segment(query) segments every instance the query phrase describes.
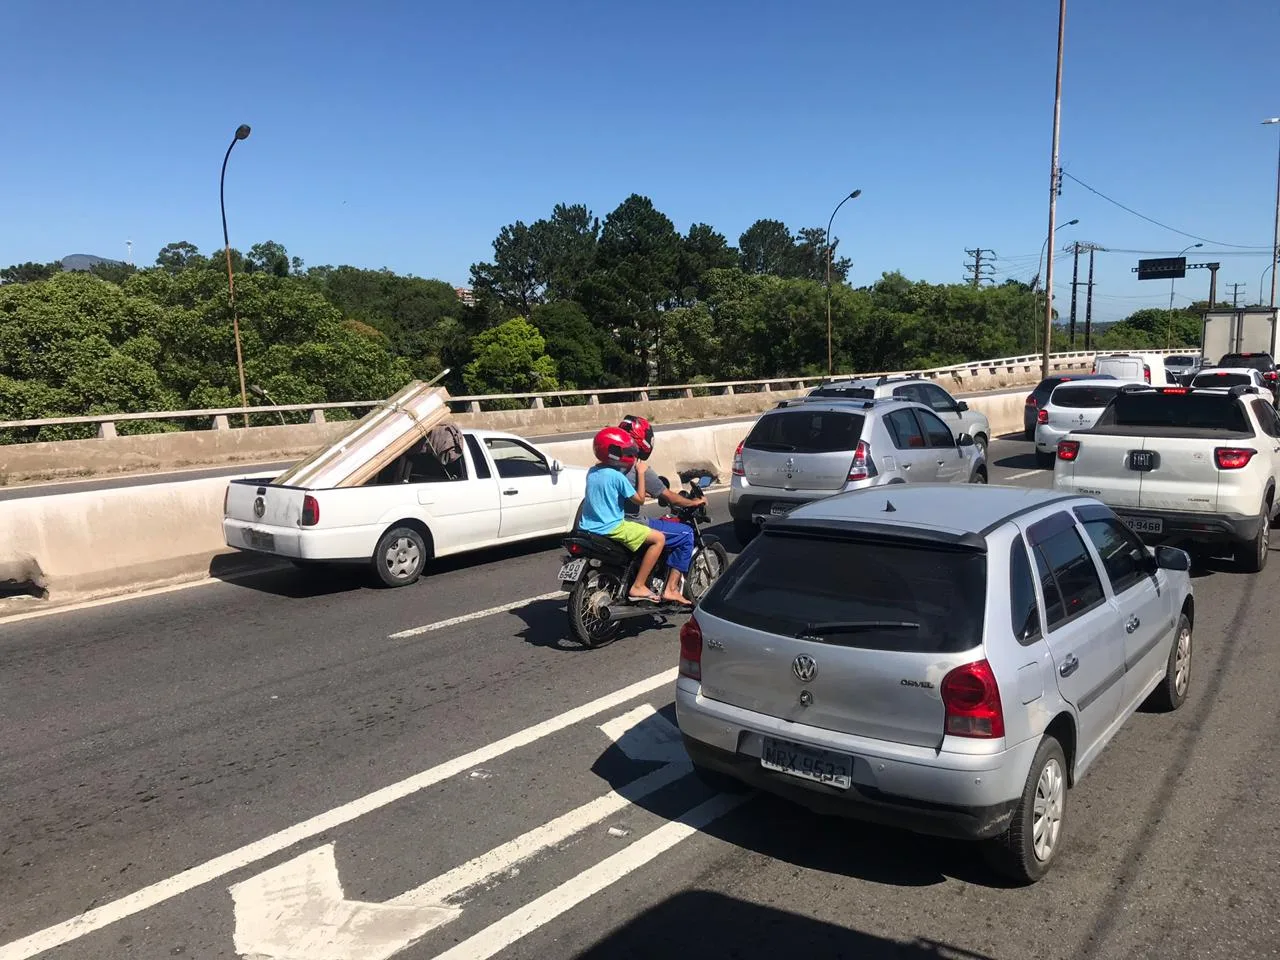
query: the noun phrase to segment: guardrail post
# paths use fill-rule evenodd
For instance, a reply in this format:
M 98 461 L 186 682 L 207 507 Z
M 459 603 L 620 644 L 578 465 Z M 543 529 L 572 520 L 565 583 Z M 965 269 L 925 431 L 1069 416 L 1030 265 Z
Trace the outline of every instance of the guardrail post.
M 216 415 L 213 419 L 213 430 L 226 430 L 230 429 L 228 419 L 226 415 Z
M 600 404 L 599 396 L 593 393 L 589 395 L 588 400 L 588 405 L 593 406 L 599 406 Z
M 694 399 L 693 388 L 687 387 L 682 391 L 682 397 L 686 399 Z
M 649 392 L 646 390 L 641 390 L 638 394 L 638 402 L 649 402 Z
M 724 395 L 731 396 L 735 394 L 734 388 L 732 384 L 727 384 L 724 389 Z
M 529 408 L 532 409 L 544 409 L 544 404 L 542 396 L 536 396 L 530 401 Z
M 102 421 L 97 426 L 97 436 L 101 439 L 113 438 L 117 436 L 117 430 L 114 421 Z
M 761 385 L 761 392 L 769 393 L 773 392 L 773 384 L 766 382 Z
M 318 409 L 311 411 L 309 421 L 313 424 L 322 424 L 326 423 L 326 417 L 323 409 Z
M 468 403 L 468 412 L 470 413 L 477 414 L 481 412 L 481 407 L 479 401 L 473 400 Z

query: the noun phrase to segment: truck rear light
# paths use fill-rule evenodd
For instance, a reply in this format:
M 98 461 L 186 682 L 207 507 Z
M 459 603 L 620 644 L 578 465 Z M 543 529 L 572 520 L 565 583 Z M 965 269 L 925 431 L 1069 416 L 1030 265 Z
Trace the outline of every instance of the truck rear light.
M 988 661 L 982 660 L 955 668 L 943 677 L 940 690 L 945 709 L 945 735 L 992 739 L 1003 737 L 1005 732 L 1001 699 L 998 685 Z
M 735 452 L 732 463 L 732 475 L 737 476 L 744 476 L 745 472 L 743 462 L 743 452 L 745 440 L 739 443 Z
M 1081 442 L 1072 440 L 1062 440 L 1058 442 L 1057 451 L 1057 459 L 1065 461 L 1074 461 L 1078 456 Z
M 871 465 L 869 455 L 869 446 L 866 441 L 860 440 L 857 445 L 848 475 L 848 481 L 865 480 L 872 476 Z
M 313 526 L 319 523 L 320 516 L 320 509 L 318 501 L 312 495 L 306 495 L 304 498 L 300 523 L 303 526 Z
M 701 681 L 701 659 L 703 644 L 703 638 L 701 629 L 695 617 L 691 616 L 680 631 L 680 652 L 679 671 L 680 675 L 697 681 Z
M 1215 463 L 1220 470 L 1230 470 L 1241 469 L 1247 466 L 1257 451 L 1251 448 L 1233 448 L 1219 447 L 1214 450 Z
M 1151 367 L 1147 364 L 1143 364 L 1144 377 L 1146 383 L 1151 383 Z
M 1048 422 L 1048 414 L 1047 410 L 1042 408 L 1037 412 L 1037 423 L 1044 424 Z

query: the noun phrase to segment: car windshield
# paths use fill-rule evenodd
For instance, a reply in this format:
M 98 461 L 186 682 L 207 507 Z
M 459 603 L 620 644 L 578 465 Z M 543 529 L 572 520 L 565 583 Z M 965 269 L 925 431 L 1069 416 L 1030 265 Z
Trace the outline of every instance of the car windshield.
M 720 579 L 702 603 L 708 614 L 747 627 L 787 636 L 821 632 L 828 642 L 867 649 L 939 653 L 969 650 L 982 642 L 988 560 L 985 553 L 887 541 L 881 536 L 829 537 L 818 534 L 769 532 L 767 526 Z
M 1258 353 L 1250 354 L 1226 354 L 1217 363 L 1218 367 L 1252 368 L 1262 371 L 1267 371 L 1275 368 L 1271 355 Z
M 768 414 L 758 421 L 744 443 L 746 449 L 808 453 L 821 453 L 854 450 L 861 436 L 864 419 L 862 415 L 853 413 L 794 409 Z
M 1179 393 L 1156 391 L 1144 391 L 1131 393 L 1119 393 L 1103 415 L 1098 425 L 1130 427 L 1171 427 L 1227 430 L 1237 432 L 1250 432 L 1250 427 L 1237 399 L 1228 395 L 1201 392 Z
M 1089 384 L 1066 384 L 1054 391 L 1050 402 L 1056 406 L 1070 408 L 1103 408 L 1109 403 L 1119 389 L 1119 385 Z

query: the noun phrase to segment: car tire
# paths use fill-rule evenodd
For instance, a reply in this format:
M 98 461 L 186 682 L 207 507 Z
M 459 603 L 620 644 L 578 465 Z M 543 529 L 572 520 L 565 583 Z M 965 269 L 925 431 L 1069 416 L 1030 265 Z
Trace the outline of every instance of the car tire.
M 974 472 L 969 481 L 970 483 L 977 484 L 987 484 L 988 480 L 987 470 L 983 467 L 978 467 Z
M 1020 798 L 1009 827 L 1005 832 L 987 843 L 984 850 L 990 865 L 1002 875 L 1021 884 L 1031 884 L 1041 879 L 1050 869 L 1064 841 L 1063 827 L 1068 785 L 1068 769 L 1064 751 L 1055 736 L 1046 735 L 1041 742 L 1032 763 Z
M 1180 708 L 1187 698 L 1192 672 L 1193 650 L 1193 634 L 1191 621 L 1184 611 L 1178 620 L 1163 679 L 1150 698 L 1151 705 L 1161 711 L 1170 712 Z
M 758 525 L 750 518 L 734 518 L 733 523 L 733 529 L 735 537 L 738 541 L 741 547 L 746 547 L 758 534 Z
M 984 457 L 987 455 L 988 445 L 988 439 L 985 434 L 979 433 L 974 435 L 974 443 L 982 453 Z
M 1024 428 L 1023 439 L 1027 441 L 1034 441 L 1035 432 L 1034 428 Z
M 1038 468 L 1045 469 L 1053 469 L 1056 462 L 1056 454 L 1036 451 L 1036 463 Z
M 1260 573 L 1266 565 L 1269 553 L 1269 546 L 1271 522 L 1271 502 L 1268 497 L 1261 510 L 1261 520 L 1257 534 L 1251 540 L 1236 544 L 1234 551 L 1234 559 L 1239 569 L 1246 573 Z
M 429 556 L 426 540 L 417 529 L 407 526 L 397 526 L 386 531 L 380 539 L 372 557 L 372 565 L 375 573 L 382 584 L 389 587 L 398 587 L 411 585 L 419 579 Z

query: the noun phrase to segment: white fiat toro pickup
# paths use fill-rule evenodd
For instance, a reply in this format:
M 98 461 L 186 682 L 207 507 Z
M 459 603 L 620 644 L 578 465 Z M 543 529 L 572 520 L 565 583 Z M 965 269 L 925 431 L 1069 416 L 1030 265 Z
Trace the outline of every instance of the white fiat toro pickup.
M 1271 522 L 1276 503 L 1276 477 L 1280 462 L 1280 420 L 1268 397 L 1249 384 L 1222 390 L 1130 384 L 1122 387 L 1091 429 L 1070 432 L 1058 445 L 1054 477 L 1054 489 L 1099 498 L 1145 540 L 1155 543 L 1179 543 L 1202 547 L 1229 546 L 1239 567 L 1246 572 L 1259 572 L 1266 563 Z

